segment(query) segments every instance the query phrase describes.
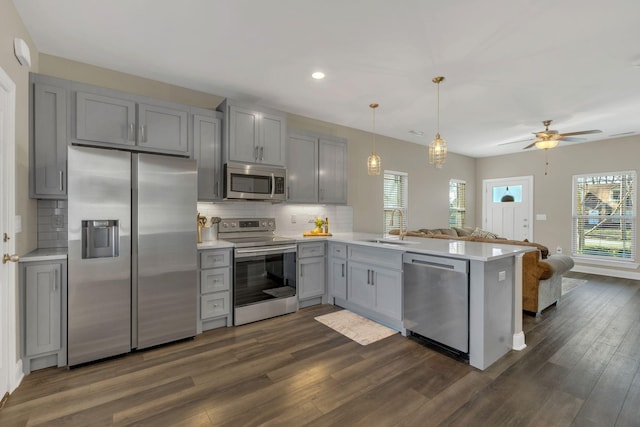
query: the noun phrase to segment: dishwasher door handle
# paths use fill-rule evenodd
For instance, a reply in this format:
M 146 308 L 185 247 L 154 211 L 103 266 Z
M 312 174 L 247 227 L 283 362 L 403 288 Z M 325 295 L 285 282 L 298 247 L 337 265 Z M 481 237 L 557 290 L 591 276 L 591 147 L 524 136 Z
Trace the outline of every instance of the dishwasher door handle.
M 428 266 L 438 268 L 453 270 L 455 269 L 455 266 L 446 264 L 432 262 L 420 260 L 415 259 L 417 260 L 412 260 L 411 264 L 416 264 Z

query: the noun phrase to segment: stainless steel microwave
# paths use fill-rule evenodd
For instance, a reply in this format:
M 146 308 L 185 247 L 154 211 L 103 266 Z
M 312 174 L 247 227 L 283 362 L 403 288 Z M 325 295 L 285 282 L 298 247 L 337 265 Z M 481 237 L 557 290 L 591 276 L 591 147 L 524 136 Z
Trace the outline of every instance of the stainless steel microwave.
M 225 164 L 224 183 L 224 198 L 229 199 L 264 200 L 269 201 L 284 201 L 286 198 L 286 169 L 283 167 L 259 165 L 257 164 L 235 163 L 230 162 Z

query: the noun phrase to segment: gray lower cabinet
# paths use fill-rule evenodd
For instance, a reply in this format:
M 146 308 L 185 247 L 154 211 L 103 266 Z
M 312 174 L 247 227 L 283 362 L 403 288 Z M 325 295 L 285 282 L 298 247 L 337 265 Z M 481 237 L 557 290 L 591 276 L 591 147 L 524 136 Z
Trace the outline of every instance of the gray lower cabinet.
M 298 203 L 314 203 L 347 204 L 347 145 L 346 140 L 307 132 L 294 130 L 289 133 L 288 140 L 287 166 L 288 182 L 288 201 Z
M 298 272 L 297 276 L 299 308 L 326 302 L 325 269 L 326 271 L 325 244 L 323 241 L 298 244 L 298 257 L 297 266 Z
M 275 110 L 260 108 L 230 100 L 226 100 L 217 108 L 225 114 L 223 135 L 224 155 L 225 162 L 230 161 L 285 166 L 286 156 L 286 114 Z
M 52 366 L 65 366 L 67 362 L 66 349 L 66 337 L 67 265 L 65 261 L 43 261 L 25 262 L 20 264 L 20 300 L 21 348 L 23 367 L 23 371 L 27 374 L 34 370 Z
M 346 297 L 344 293 L 344 288 L 341 281 L 337 280 L 338 285 L 332 287 L 332 296 L 335 304 L 339 305 L 398 330 L 402 330 L 402 252 L 398 251 L 358 245 L 348 245 L 346 264 L 347 268 L 346 287 Z M 339 274 L 338 268 L 334 267 L 335 276 Z
M 222 199 L 223 194 L 222 183 L 222 169 L 221 134 L 222 114 L 218 112 L 208 111 L 196 111 L 192 110 L 192 117 L 194 157 L 197 161 L 198 165 L 198 201 L 216 201 Z
M 66 199 L 66 164 L 68 137 L 70 85 L 68 81 L 30 73 L 30 151 L 29 155 L 30 163 L 30 197 L 35 198 L 48 199 Z
M 214 249 L 210 250 L 200 250 L 198 255 L 199 259 L 199 309 L 197 329 L 198 333 L 215 328 L 227 326 L 232 326 L 232 313 L 231 306 L 232 302 L 231 287 L 233 275 L 231 260 L 232 254 L 231 249 Z
M 330 242 L 329 241 L 328 248 L 329 255 L 328 260 L 328 280 L 329 296 L 332 302 L 336 298 L 347 299 L 347 244 Z

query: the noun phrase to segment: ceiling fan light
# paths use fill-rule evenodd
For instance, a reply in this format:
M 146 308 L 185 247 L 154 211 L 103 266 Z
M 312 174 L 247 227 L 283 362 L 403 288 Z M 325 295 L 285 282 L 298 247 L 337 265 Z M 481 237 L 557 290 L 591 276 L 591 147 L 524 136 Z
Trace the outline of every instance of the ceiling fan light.
M 548 149 L 556 147 L 558 144 L 558 140 L 556 139 L 549 139 L 547 140 L 543 140 L 537 141 L 535 142 L 535 146 L 539 149 Z

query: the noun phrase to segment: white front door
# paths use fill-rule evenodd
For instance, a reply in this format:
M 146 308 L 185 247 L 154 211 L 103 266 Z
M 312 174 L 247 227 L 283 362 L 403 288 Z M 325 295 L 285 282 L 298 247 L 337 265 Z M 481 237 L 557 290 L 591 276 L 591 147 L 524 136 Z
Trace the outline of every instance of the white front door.
M 0 257 L 5 254 L 14 255 L 15 247 L 14 219 L 15 213 L 15 180 L 14 176 L 15 166 L 15 85 L 1 67 L 0 70 L 0 242 L 1 248 Z M 17 385 L 13 383 L 11 372 L 16 359 L 15 342 L 15 300 L 16 264 L 12 262 L 0 263 L 0 400 Z
M 533 240 L 533 176 L 483 180 L 483 229 L 493 232 L 499 236 L 514 240 Z

